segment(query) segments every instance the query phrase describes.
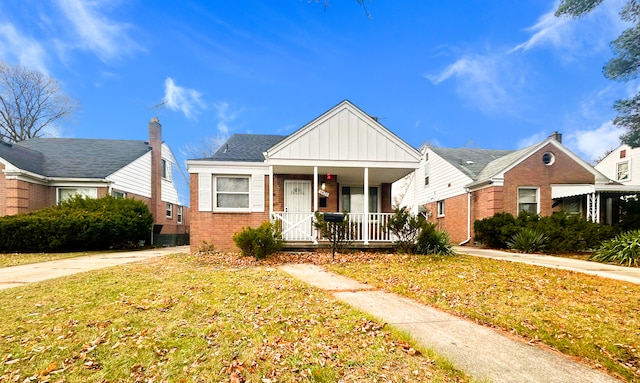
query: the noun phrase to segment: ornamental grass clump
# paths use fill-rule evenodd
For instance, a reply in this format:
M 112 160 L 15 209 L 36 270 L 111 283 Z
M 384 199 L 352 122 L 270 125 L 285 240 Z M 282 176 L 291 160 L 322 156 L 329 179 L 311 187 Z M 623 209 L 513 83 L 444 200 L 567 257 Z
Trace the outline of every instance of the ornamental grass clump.
M 597 248 L 589 259 L 592 260 L 604 263 L 614 263 L 629 266 L 640 267 L 640 229 L 626 232 L 620 234 L 614 238 L 603 242 L 601 246 Z
M 511 240 L 507 243 L 510 249 L 516 250 L 523 253 L 532 253 L 542 251 L 546 246 L 548 239 L 543 232 L 535 229 L 527 228 L 523 228 L 511 238 Z
M 449 255 L 455 255 L 449 235 L 445 232 L 437 229 L 435 224 L 426 222 L 422 226 L 420 233 L 416 241 L 415 252 L 417 254 Z

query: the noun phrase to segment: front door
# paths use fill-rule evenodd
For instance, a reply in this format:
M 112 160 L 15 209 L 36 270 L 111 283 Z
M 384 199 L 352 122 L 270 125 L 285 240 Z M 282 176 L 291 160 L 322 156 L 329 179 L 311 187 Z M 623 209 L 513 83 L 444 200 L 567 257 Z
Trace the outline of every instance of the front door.
M 312 211 L 311 182 L 306 180 L 285 180 L 284 189 L 284 197 L 283 234 L 283 238 L 288 241 L 297 240 L 312 240 Z

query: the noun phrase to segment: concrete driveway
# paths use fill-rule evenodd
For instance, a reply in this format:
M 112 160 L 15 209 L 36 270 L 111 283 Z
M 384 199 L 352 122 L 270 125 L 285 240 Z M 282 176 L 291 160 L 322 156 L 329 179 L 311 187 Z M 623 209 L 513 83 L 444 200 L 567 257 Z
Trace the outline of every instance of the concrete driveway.
M 189 253 L 189 246 L 180 246 L 178 247 L 167 247 L 136 251 L 116 252 L 103 253 L 94 255 L 71 258 L 31 264 L 10 267 L 0 268 L 0 290 L 40 281 L 108 267 L 120 265 L 175 253 Z

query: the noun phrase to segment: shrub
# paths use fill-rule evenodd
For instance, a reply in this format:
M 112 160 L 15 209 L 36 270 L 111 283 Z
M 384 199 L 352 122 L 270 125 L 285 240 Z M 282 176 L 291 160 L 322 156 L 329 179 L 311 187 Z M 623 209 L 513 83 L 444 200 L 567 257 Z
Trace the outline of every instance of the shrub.
M 281 232 L 277 230 L 277 226 L 268 221 L 264 221 L 258 228 L 245 227 L 239 232 L 233 235 L 233 239 L 236 245 L 241 251 L 244 256 L 252 256 L 258 259 L 262 259 L 282 249 L 283 245 Z
M 508 241 L 509 248 L 525 253 L 531 253 L 543 250 L 547 241 L 545 234 L 535 229 L 525 227 L 515 234 L 509 242 Z
M 57 206 L 40 210 L 32 213 L 0 217 L 0 251 L 26 252 L 99 250 L 132 246 L 149 237 L 153 218 L 145 202 L 128 199 L 116 199 L 109 197 L 97 199 L 88 199 L 76 197 Z
M 395 246 L 397 251 L 401 253 L 413 253 L 415 249 L 416 241 L 420 232 L 423 228 L 426 221 L 422 216 L 414 216 L 409 213 L 405 207 L 400 208 L 396 208 L 393 216 L 390 217 L 386 228 L 396 237 Z
M 423 220 L 423 223 L 419 234 L 416 241 L 415 249 L 415 253 L 420 254 L 451 255 L 455 255 L 449 236 L 446 232 L 438 230 L 435 224 L 427 222 Z
M 345 253 L 351 245 L 351 238 L 355 237 L 355 232 L 354 234 L 355 226 L 350 223 L 348 214 L 345 211 L 343 221 L 341 222 L 330 223 L 325 221 L 322 213 L 315 211 L 315 219 L 313 223 L 314 227 L 320 233 L 322 237 L 330 241 L 335 248 L 339 253 Z
M 508 241 L 517 233 L 518 229 L 515 217 L 509 213 L 496 213 L 493 217 L 485 218 L 481 220 L 476 220 L 474 223 L 475 241 L 479 242 L 491 248 L 508 248 Z
M 640 266 L 640 230 L 634 230 L 619 234 L 614 238 L 603 242 L 601 246 L 594 251 L 590 258 L 590 260 L 606 263 L 613 263 L 630 266 Z

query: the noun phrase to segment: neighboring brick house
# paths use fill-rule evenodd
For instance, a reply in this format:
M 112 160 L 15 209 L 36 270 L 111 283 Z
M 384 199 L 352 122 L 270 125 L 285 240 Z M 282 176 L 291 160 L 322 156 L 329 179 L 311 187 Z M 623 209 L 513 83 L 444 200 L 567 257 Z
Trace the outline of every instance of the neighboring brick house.
M 391 200 L 391 183 L 414 171 L 420 163 L 420 153 L 371 117 L 348 101 L 344 101 L 288 136 L 234 134 L 211 158 L 186 161 L 191 180 L 191 244 L 193 252 L 204 244 L 213 244 L 217 250 L 236 250 L 232 236 L 246 226 L 258 227 L 263 221 L 273 220 L 281 222 L 285 241 L 298 244 L 317 244 L 319 238 L 312 225 L 314 212 L 348 212 L 350 221 L 359 228 L 351 240 L 365 246 L 392 240 L 384 226 L 392 211 Z
M 189 208 L 181 201 L 172 177 L 179 174 L 178 164 L 169 146 L 162 142 L 161 126 L 156 117 L 148 123 L 149 141 L 59 138 L 33 138 L 13 144 L 0 142 L 0 216 L 31 212 L 54 205 L 65 199 L 77 194 L 93 198 L 103 197 L 107 195 L 142 200 L 147 204 L 154 217 L 155 240 L 165 244 L 188 243 L 189 223 Z
M 421 163 L 402 200 L 402 206 L 426 208 L 429 221 L 437 223 L 440 229 L 447 231 L 455 243 L 465 244 L 473 238 L 473 221 L 493 216 L 497 212 L 507 212 L 516 216 L 523 210 L 546 216 L 561 210 L 580 215 L 595 222 L 603 222 L 611 213 L 605 201 L 629 192 L 629 188 L 611 180 L 562 145 L 560 134 L 555 133 L 544 141 L 520 150 L 493 150 L 466 148 L 455 149 L 428 147 L 424 150 Z

